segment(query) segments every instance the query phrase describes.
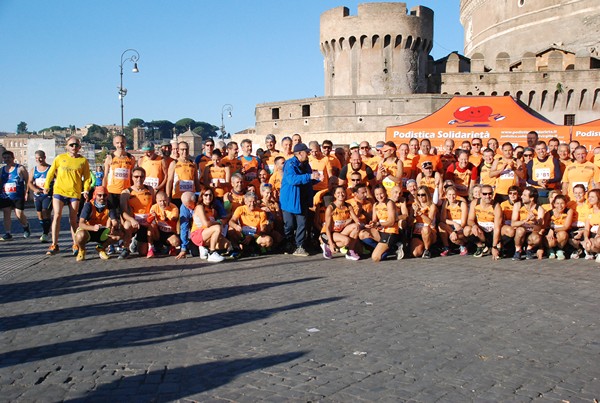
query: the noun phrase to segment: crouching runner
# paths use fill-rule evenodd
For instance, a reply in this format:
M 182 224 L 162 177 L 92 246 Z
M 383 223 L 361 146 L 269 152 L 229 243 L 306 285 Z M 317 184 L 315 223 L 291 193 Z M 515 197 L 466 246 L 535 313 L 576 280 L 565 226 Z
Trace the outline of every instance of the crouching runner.
M 345 257 L 350 260 L 360 260 L 359 255 L 355 252 L 355 248 L 358 237 L 360 222 L 353 209 L 345 200 L 346 196 L 345 187 L 339 186 L 334 189 L 335 200 L 326 208 L 325 215 L 325 221 L 322 228 L 320 236 L 321 240 L 321 246 L 324 258 L 331 259 L 333 253 L 343 248 L 349 249 Z
M 119 228 L 118 215 L 117 209 L 108 202 L 108 192 L 104 186 L 99 186 L 95 188 L 92 200 L 84 204 L 79 221 L 79 225 L 75 235 L 75 241 L 78 248 L 77 261 L 84 261 L 86 256 L 85 245 L 90 242 L 97 242 L 96 249 L 101 259 L 108 260 L 109 256 L 106 252 L 106 247 L 119 241 L 122 237 L 122 232 Z
M 175 204 L 170 203 L 164 191 L 159 191 L 156 195 L 156 202 L 151 208 L 148 220 L 151 224 L 150 231 L 151 237 L 148 242 L 155 247 L 160 247 L 167 244 L 170 256 L 175 256 L 178 254 L 176 248 L 180 246 L 181 242 L 177 233 L 177 223 L 179 216 L 179 210 Z M 154 257 L 155 252 L 155 248 L 150 247 L 146 256 L 148 258 Z

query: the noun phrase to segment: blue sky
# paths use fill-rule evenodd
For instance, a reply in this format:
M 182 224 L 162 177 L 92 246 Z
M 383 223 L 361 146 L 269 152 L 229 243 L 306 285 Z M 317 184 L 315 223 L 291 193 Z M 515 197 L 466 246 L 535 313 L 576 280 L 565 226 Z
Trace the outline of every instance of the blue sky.
M 227 129 L 231 133 L 254 126 L 254 108 L 257 103 L 303 98 L 323 95 L 323 60 L 319 50 L 319 19 L 322 12 L 338 6 L 347 6 L 353 16 L 359 4 L 367 1 L 341 0 L 307 0 L 303 1 L 247 0 L 172 0 L 168 1 L 146 0 L 0 0 L 0 131 L 15 132 L 19 121 L 26 121 L 29 130 L 38 130 L 55 125 L 120 124 L 120 105 L 117 92 L 121 52 L 134 47 L 140 54 L 138 75 L 131 72 L 132 64 L 126 63 L 124 69 L 124 87 L 129 90 L 125 100 L 125 124 L 132 118 L 175 121 L 186 117 L 219 125 L 223 104 L 233 104 L 233 118 L 224 118 Z M 462 53 L 463 29 L 459 22 L 459 0 L 406 1 L 408 8 L 418 5 L 430 7 L 436 12 L 433 57 L 440 58 L 455 50 Z

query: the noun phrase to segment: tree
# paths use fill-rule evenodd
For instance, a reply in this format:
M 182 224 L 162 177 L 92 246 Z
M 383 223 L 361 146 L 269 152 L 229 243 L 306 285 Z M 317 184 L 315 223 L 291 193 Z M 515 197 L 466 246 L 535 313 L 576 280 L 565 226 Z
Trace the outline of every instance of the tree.
M 132 129 L 136 127 L 142 127 L 146 124 L 144 120 L 140 118 L 134 118 L 130 120 L 127 126 Z
M 194 120 L 190 118 L 185 118 L 178 120 L 175 124 L 175 128 L 179 134 L 183 133 L 189 129 L 195 129 L 197 126 L 197 122 Z
M 17 129 L 17 134 L 22 134 L 27 133 L 27 123 L 22 121 L 18 124 Z
M 173 123 L 167 120 L 155 120 L 157 121 L 152 121 L 146 124 L 147 127 L 153 134 L 157 131 L 159 135 L 156 137 L 163 138 L 172 138 L 172 130 L 175 126 Z

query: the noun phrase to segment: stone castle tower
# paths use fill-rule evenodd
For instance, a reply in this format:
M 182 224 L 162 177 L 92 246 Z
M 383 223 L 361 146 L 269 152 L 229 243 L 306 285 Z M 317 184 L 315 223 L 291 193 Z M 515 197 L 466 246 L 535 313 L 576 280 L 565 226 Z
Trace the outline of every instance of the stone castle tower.
M 460 20 L 465 32 L 464 55 L 470 58 L 477 54 L 482 55 L 486 66 L 495 69 L 497 55 L 503 52 L 510 55 L 510 64 L 519 59 L 527 52 L 537 53 L 551 47 L 567 49 L 573 52 L 596 57 L 600 56 L 600 0 L 508 0 L 504 1 L 492 0 L 460 0 Z
M 338 7 L 322 13 L 320 20 L 320 48 L 324 58 L 325 82 L 325 96 L 390 95 L 424 93 L 427 89 L 426 77 L 428 56 L 433 46 L 433 10 L 420 6 L 415 7 L 407 14 L 406 3 L 365 3 L 358 6 L 357 16 L 350 16 L 348 7 Z

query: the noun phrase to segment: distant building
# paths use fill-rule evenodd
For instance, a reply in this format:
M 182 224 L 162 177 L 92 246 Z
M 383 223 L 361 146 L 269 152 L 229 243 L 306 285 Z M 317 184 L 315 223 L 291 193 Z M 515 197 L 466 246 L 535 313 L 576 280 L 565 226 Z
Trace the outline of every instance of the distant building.
M 262 145 L 267 134 L 272 133 L 279 137 L 299 133 L 306 139 L 329 139 L 338 144 L 361 140 L 376 141 L 384 139 L 386 127 L 408 123 L 422 118 L 441 108 L 454 95 L 510 95 L 532 110 L 557 124 L 577 124 L 600 118 L 600 3 L 596 0 L 546 0 L 542 1 L 522 0 L 460 0 L 460 20 L 465 29 L 465 56 L 454 52 L 436 62 L 429 54 L 433 46 L 433 10 L 420 6 L 407 10 L 405 3 L 368 3 L 359 5 L 357 15 L 351 16 L 347 7 L 338 7 L 322 13 L 320 27 L 320 47 L 324 58 L 325 96 L 260 104 L 256 105 L 256 135 L 243 135 Z M 237 141 L 243 137 L 236 133 L 233 137 Z

